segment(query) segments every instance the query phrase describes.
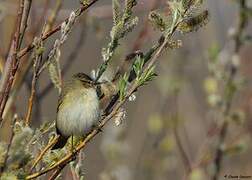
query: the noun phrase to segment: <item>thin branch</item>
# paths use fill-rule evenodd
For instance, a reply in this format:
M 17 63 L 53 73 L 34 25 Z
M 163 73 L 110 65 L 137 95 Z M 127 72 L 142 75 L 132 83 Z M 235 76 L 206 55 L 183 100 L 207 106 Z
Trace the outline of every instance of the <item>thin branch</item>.
M 60 10 L 62 6 L 63 2 L 63 0 L 57 0 L 56 3 L 56 5 L 47 21 L 46 28 L 45 27 L 45 32 L 46 32 L 50 31 L 53 25 Z
M 0 98 L 0 124 L 2 123 L 3 117 L 2 117 L 7 100 L 9 96 L 9 93 L 11 89 L 15 74 L 17 70 L 18 65 L 17 61 L 18 63 L 17 51 L 19 50 L 20 30 L 22 20 L 22 16 L 24 7 L 24 0 L 20 0 L 19 3 L 19 9 L 17 15 L 17 25 L 15 34 L 11 44 L 9 53 L 6 61 L 2 78 L 1 82 L 0 93 L 1 97 Z
M 33 170 L 39 162 L 43 157 L 48 150 L 55 144 L 56 144 L 57 140 L 58 142 L 59 136 L 57 136 L 50 142 L 49 142 L 47 146 L 42 150 L 38 156 L 34 161 L 31 167 L 30 172 L 34 171 Z
M 30 61 L 30 54 L 29 56 L 25 56 L 23 60 L 22 58 L 22 61 L 19 66 L 20 67 L 16 73 L 15 77 L 15 81 L 14 81 L 12 86 L 12 90 L 9 96 L 6 106 L 4 110 L 3 119 L 9 114 L 9 110 L 14 106 L 13 104 L 18 92 L 22 85 L 24 81 L 27 83 L 26 76 L 28 79 L 27 74 L 29 69 L 30 69 L 32 61 Z M 44 19 L 45 19 L 48 7 L 48 0 L 46 0 L 45 4 L 43 8 L 43 12 L 42 16 L 37 22 L 35 25 L 30 27 L 30 30 L 28 34 L 27 32 L 27 38 L 32 39 L 33 39 L 40 29 L 40 25 L 43 24 Z M 32 76 L 29 82 L 30 87 L 29 91 L 31 88 Z M 36 116 L 39 117 L 41 116 Z
M 67 58 L 66 63 L 63 65 L 62 70 L 62 76 L 64 76 L 68 71 L 74 62 L 76 60 L 82 46 L 85 40 L 86 36 L 86 23 L 83 23 L 80 35 L 78 38 L 78 41 L 73 49 L 73 50 Z M 38 100 L 41 99 L 47 95 L 53 87 L 53 85 L 51 81 L 50 81 L 48 85 L 43 89 L 39 92 L 37 96 Z
M 48 179 L 49 180 L 53 180 L 57 178 L 61 171 L 66 165 L 65 163 L 63 166 L 59 166 Z
M 99 0 L 93 0 L 93 1 L 86 5 L 82 5 L 81 7 L 76 10 L 75 10 L 77 17 L 79 16 L 85 11 L 98 1 Z M 61 29 L 61 25 L 63 22 L 61 23 L 48 32 L 43 35 L 42 40 L 43 41 L 47 39 L 47 38 L 51 36 L 55 33 L 57 32 Z M 24 56 L 24 55 L 28 53 L 28 52 L 34 48 L 34 46 L 32 43 L 26 47 L 19 52 L 18 53 L 17 55 L 19 59 L 20 58 Z M 68 20 L 68 18 L 66 18 L 65 21 L 66 23 Z
M 38 55 L 37 54 L 34 60 L 33 76 L 32 80 L 31 93 L 29 99 L 29 103 L 27 112 L 26 116 L 25 121 L 26 126 L 29 126 L 31 118 L 33 107 L 34 101 L 36 90 L 36 86 L 38 78 L 38 71 L 40 64 L 40 63 L 42 59 L 42 54 Z
M 22 19 L 20 29 L 20 35 L 19 46 L 20 48 L 23 40 L 23 38 L 24 36 L 26 31 L 28 19 L 30 12 L 32 1 L 33 0 L 25 0 L 24 5 L 24 11 L 22 17 Z

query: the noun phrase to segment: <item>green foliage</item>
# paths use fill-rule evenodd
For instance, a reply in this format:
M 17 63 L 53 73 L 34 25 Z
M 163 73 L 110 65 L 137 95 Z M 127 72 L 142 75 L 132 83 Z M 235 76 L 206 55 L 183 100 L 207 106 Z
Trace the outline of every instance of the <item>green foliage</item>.
M 136 1 L 134 0 L 125 0 L 125 7 L 123 12 L 120 12 L 120 6 L 117 0 L 113 0 L 113 25 L 112 29 L 110 33 L 111 39 L 111 41 L 109 42 L 107 47 L 102 49 L 102 56 L 103 62 L 100 66 L 97 74 L 96 81 L 98 81 L 101 76 L 105 71 L 107 67 L 115 52 L 115 51 L 119 44 L 119 40 L 125 37 L 127 33 L 131 32 L 133 28 L 137 25 L 138 21 L 137 17 L 132 16 L 132 8 L 136 5 Z
M 137 56 L 135 61 L 133 65 L 133 69 L 136 75 L 136 81 L 139 87 L 140 86 L 141 86 L 152 80 L 153 80 L 153 79 L 156 75 L 154 71 L 155 67 L 156 66 L 153 66 L 149 68 L 146 68 L 144 71 L 144 65 L 145 59 L 139 56 Z
M 44 155 L 42 160 L 44 164 L 45 163 L 47 166 L 51 166 L 52 165 L 61 159 L 66 155 L 65 149 L 60 149 L 56 151 L 51 151 L 48 153 L 47 153 Z
M 137 56 L 135 62 L 134 60 L 133 69 L 136 75 L 136 80 L 138 81 L 139 80 L 143 69 L 144 63 L 144 59 L 139 56 Z
M 126 74 L 123 74 L 125 75 L 121 77 L 118 84 L 119 93 L 119 97 L 120 101 L 123 101 L 125 99 L 127 87 L 128 81 L 128 77 L 130 77 Z
M 149 68 L 144 71 L 141 76 L 137 82 L 139 83 L 139 87 L 140 86 L 147 84 L 148 82 L 153 80 L 155 76 L 157 76 L 155 72 L 154 73 L 155 67 L 156 66 L 153 66 Z

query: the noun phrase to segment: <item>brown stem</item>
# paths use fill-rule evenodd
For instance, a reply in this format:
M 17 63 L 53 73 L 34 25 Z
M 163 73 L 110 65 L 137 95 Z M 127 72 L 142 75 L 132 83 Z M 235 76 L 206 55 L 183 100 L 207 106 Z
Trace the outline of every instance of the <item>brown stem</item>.
M 30 170 L 31 173 L 33 170 L 39 162 L 43 157 L 48 150 L 55 144 L 56 144 L 57 140 L 58 142 L 59 136 L 56 137 L 50 142 L 48 144 L 40 153 L 36 159 L 34 161 Z
M 64 166 L 59 166 L 48 179 L 49 180 L 53 180 L 57 178 L 61 171 L 65 166 L 67 164 L 62 165 Z
M 0 125 L 4 117 L 2 117 L 7 100 L 9 96 L 9 93 L 11 89 L 15 74 L 17 70 L 18 66 L 18 62 L 17 51 L 19 50 L 20 30 L 21 25 L 22 21 L 22 17 L 24 6 L 24 0 L 19 0 L 19 8 L 17 16 L 17 25 L 14 37 L 13 38 L 10 48 L 10 50 L 6 61 L 2 78 L 1 82 L 0 93 L 1 97 L 0 98 Z
M 183 163 L 185 167 L 185 168 L 188 175 L 191 171 L 192 170 L 190 161 L 188 156 L 187 155 L 187 154 L 183 146 L 180 138 L 178 133 L 178 129 L 177 128 L 179 127 L 175 127 L 174 130 L 175 140 L 179 150 L 179 152 L 182 158 Z
M 42 55 L 38 55 L 38 57 L 35 57 L 34 64 L 34 68 L 32 82 L 31 90 L 31 94 L 29 98 L 28 109 L 26 114 L 25 123 L 26 126 L 29 126 L 31 119 L 32 112 L 33 108 L 34 101 L 36 90 L 36 85 L 38 78 L 38 68 L 40 65 L 40 63 L 42 59 Z
M 88 4 L 89 5 L 84 5 L 79 8 L 76 10 L 74 11 L 78 14 L 76 15 L 79 16 L 90 7 L 98 1 L 99 0 L 93 0 L 93 1 Z M 61 24 L 63 23 L 61 23 L 55 27 L 51 30 L 43 35 L 42 40 L 43 41 L 45 40 L 52 35 L 57 32 L 61 29 Z M 17 55 L 19 59 L 20 58 L 22 57 L 26 54 L 35 47 L 34 46 L 32 43 L 26 47 L 20 51 L 19 51 Z M 67 18 L 63 21 L 67 22 L 68 20 L 68 18 Z
M 28 19 L 30 12 L 32 1 L 33 0 L 25 0 L 24 5 L 24 11 L 22 16 L 22 20 L 20 28 L 20 35 L 19 46 L 20 48 L 23 40 L 23 38 L 24 36 L 26 31 Z
M 79 53 L 77 52 L 80 52 L 80 48 L 81 48 L 85 40 L 86 36 L 86 23 L 83 23 L 80 35 L 79 36 L 78 41 L 72 51 L 67 58 L 66 62 L 63 66 L 61 73 L 63 77 L 68 71 L 74 62 L 76 60 Z M 52 82 L 48 82 L 50 83 L 43 89 L 37 95 L 38 100 L 43 99 L 50 91 L 53 87 L 54 87 Z

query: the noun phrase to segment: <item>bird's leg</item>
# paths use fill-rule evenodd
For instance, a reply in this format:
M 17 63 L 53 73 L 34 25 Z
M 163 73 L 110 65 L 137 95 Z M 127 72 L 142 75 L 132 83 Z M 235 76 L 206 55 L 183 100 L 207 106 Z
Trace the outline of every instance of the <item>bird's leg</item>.
M 74 148 L 73 141 L 73 135 L 71 135 L 71 150 L 72 156 L 72 160 L 73 162 L 76 158 L 76 152 Z

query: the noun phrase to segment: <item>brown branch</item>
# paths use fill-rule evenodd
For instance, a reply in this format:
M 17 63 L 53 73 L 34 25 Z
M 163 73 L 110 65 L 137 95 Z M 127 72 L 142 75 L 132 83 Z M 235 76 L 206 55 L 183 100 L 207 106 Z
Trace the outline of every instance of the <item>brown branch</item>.
M 18 92 L 19 92 L 20 89 L 27 74 L 27 73 L 31 66 L 30 66 L 32 61 L 30 61 L 30 54 L 28 57 L 28 55 L 23 58 L 21 63 L 20 64 L 15 76 L 15 79 L 12 86 L 12 90 L 9 96 L 6 106 L 4 110 L 3 118 L 4 120 L 6 116 L 7 117 L 10 112 L 9 110 L 11 109 L 15 109 L 13 104 Z M 40 18 L 34 26 L 30 26 L 30 29 L 28 33 L 27 34 L 26 38 L 30 40 L 27 40 L 30 42 L 35 36 L 38 32 L 40 25 L 43 24 L 43 21 L 46 16 L 46 14 L 48 7 L 48 0 L 46 0 L 44 7 L 42 18 Z M 28 9 L 27 7 L 26 9 Z M 26 19 L 28 19 L 27 17 Z
M 63 165 L 58 167 L 48 179 L 49 180 L 53 180 L 57 178 L 61 171 L 66 165 L 66 164 Z
M 57 140 L 58 142 L 59 136 L 57 136 L 50 142 L 49 142 L 47 146 L 42 150 L 38 156 L 34 161 L 31 167 L 30 172 L 34 171 L 33 170 L 39 162 L 43 157 L 48 150 L 55 144 L 56 144 Z
M 60 10 L 62 6 L 63 2 L 63 0 L 57 0 L 56 5 L 51 14 L 49 18 L 48 19 L 45 29 L 45 32 L 49 32 L 51 29 L 53 25 Z
M 1 82 L 0 93 L 1 97 L 0 98 L 0 124 L 2 123 L 3 119 L 3 117 L 2 117 L 6 103 L 9 96 L 9 93 L 11 89 L 15 74 L 17 70 L 18 65 L 17 61 L 18 63 L 17 51 L 19 50 L 20 30 L 22 19 L 23 12 L 24 6 L 24 0 L 19 0 L 19 9 L 17 15 L 17 25 L 14 37 L 11 44 L 9 53 L 6 61 L 2 78 Z
M 29 126 L 31 118 L 33 107 L 34 101 L 36 90 L 36 86 L 38 78 L 38 72 L 41 60 L 42 60 L 42 54 L 38 55 L 37 54 L 34 60 L 33 76 L 32 80 L 31 93 L 29 99 L 28 109 L 26 114 L 25 123 L 26 126 Z
M 30 12 L 32 1 L 33 0 L 25 0 L 24 4 L 24 8 L 22 18 L 20 29 L 20 35 L 19 46 L 20 48 L 23 40 L 23 38 L 24 36 L 26 31 L 28 19 Z
M 94 0 L 87 5 L 83 5 L 79 8 L 76 10 L 75 11 L 77 15 L 77 17 L 79 16 L 85 11 L 98 1 L 99 0 Z M 51 36 L 55 33 L 59 31 L 61 29 L 61 25 L 63 22 L 61 23 L 48 32 L 43 35 L 42 37 L 42 41 L 46 40 L 47 38 Z M 35 47 L 34 46 L 32 43 L 26 47 L 19 52 L 18 52 L 17 56 L 19 57 L 17 58 L 20 58 L 24 56 L 26 54 Z M 67 18 L 63 21 L 66 22 L 68 21 L 68 18 Z
M 111 5 L 107 5 L 109 4 L 105 5 L 101 5 L 93 8 L 93 10 L 89 12 L 89 16 L 92 17 L 100 19 L 111 19 L 113 15 L 111 9 Z M 141 4 L 140 2 L 139 5 L 136 9 L 136 12 L 141 13 L 145 12 L 146 9 L 150 9 L 152 6 L 150 5 L 154 2 L 159 2 L 157 1 L 159 0 L 141 0 Z M 57 20 L 64 20 L 64 17 L 71 13 L 71 10 L 67 9 L 62 9 L 60 10 L 57 18 L 59 19 Z M 1 2 L 1 5 L 7 9 L 13 9 L 17 8 L 15 4 L 10 2 L 4 1 L 5 2 Z M 46 14 L 43 7 L 42 9 L 40 6 L 35 6 L 33 7 L 34 11 L 38 12 L 39 16 L 41 13 L 42 15 L 42 17 L 46 17 L 44 16 Z M 6 13 L 10 15 L 14 15 L 14 11 L 7 11 Z M 49 13 L 54 10 L 48 8 L 48 11 Z M 162 4 L 165 4 L 165 0 L 163 0 Z M 38 21 L 38 25 L 42 21 Z M 46 4 L 48 1 L 50 0 L 46 0 Z M 161 2 L 161 0 L 159 1 L 160 2 Z
M 84 42 L 86 37 L 86 23 L 83 23 L 80 35 L 79 36 L 78 41 L 72 51 L 67 58 L 66 62 L 63 66 L 62 70 L 61 72 L 63 77 L 66 73 L 67 73 L 69 69 L 77 58 L 77 57 Z M 38 100 L 41 99 L 48 94 L 53 87 L 53 85 L 51 81 L 50 81 L 48 85 L 43 89 L 39 92 L 37 96 Z

